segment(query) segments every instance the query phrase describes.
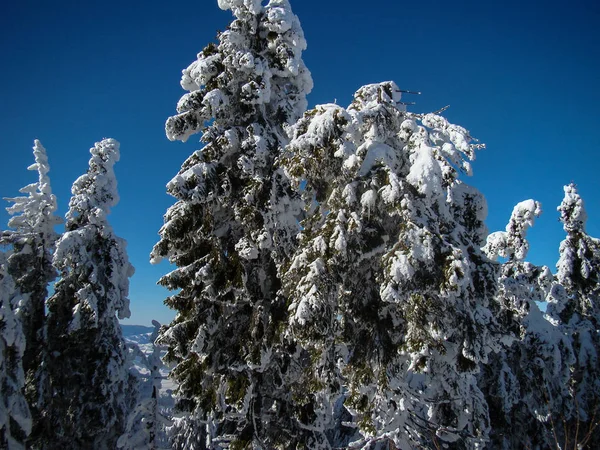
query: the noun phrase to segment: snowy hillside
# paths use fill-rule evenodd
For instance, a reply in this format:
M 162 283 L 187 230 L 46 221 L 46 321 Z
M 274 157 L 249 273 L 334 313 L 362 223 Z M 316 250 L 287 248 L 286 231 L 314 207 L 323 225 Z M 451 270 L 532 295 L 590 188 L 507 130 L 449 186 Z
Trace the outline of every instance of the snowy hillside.
M 154 328 L 140 325 L 121 325 L 125 341 L 129 344 L 135 344 L 147 358 L 153 353 L 153 343 L 151 338 Z M 161 393 L 168 393 L 169 397 L 171 392 L 167 392 L 173 390 L 174 386 L 171 380 L 167 378 L 169 372 L 169 368 L 163 367 L 161 370 L 162 377 L 163 375 Z M 134 369 L 138 371 L 143 378 L 148 375 L 149 371 L 140 357 L 136 357 L 134 361 L 135 362 Z M 161 358 L 164 354 L 164 351 L 161 351 Z
M 121 325 L 125 341 L 129 344 L 135 344 L 147 358 L 153 353 L 153 343 L 151 338 L 154 328 L 140 325 Z M 172 381 L 168 378 L 169 368 L 163 366 L 160 371 L 162 376 L 160 394 L 160 403 L 163 409 L 171 409 L 173 405 L 171 396 L 175 386 Z M 135 357 L 133 369 L 138 372 L 141 378 L 146 379 L 149 374 L 149 370 L 140 357 Z M 164 354 L 164 351 L 161 351 L 161 358 Z

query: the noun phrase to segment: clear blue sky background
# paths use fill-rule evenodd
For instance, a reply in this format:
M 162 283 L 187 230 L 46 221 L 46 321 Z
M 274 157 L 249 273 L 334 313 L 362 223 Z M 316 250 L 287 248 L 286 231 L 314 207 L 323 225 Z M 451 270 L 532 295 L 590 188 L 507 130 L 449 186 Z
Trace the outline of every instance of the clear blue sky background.
M 346 106 L 355 90 L 364 84 L 394 79 L 401 88 L 423 91 L 412 110 L 424 113 L 451 104 L 445 116 L 466 128 L 489 147 L 480 153 L 470 181 L 488 198 L 490 231 L 503 229 L 515 203 L 531 197 L 542 202 L 545 212 L 530 234 L 532 262 L 554 266 L 563 234 L 555 209 L 562 199 L 562 185 L 576 181 L 589 211 L 588 232 L 600 237 L 600 195 L 598 139 L 600 128 L 600 6 L 598 0 L 551 1 L 416 1 L 291 0 L 296 14 L 300 17 L 309 46 L 304 58 L 314 77 L 315 88 L 309 99 L 310 105 L 335 101 Z M 63 215 L 67 210 L 71 183 L 86 169 L 91 145 L 106 136 L 121 141 L 121 162 L 116 166 L 121 200 L 110 217 L 116 233 L 127 240 L 130 258 L 137 271 L 131 281 L 132 319 L 127 323 L 148 324 L 153 317 L 165 323 L 174 315 L 161 304 L 168 293 L 154 284 L 169 268 L 167 263 L 152 267 L 147 260 L 167 208 L 174 202 L 165 192 L 165 184 L 175 175 L 184 159 L 199 146 L 197 138 L 186 144 L 168 142 L 164 134 L 164 124 L 183 92 L 179 85 L 180 73 L 209 41 L 230 22 L 231 14 L 218 9 L 216 0 L 176 1 L 71 1 L 24 0 L 3 3 L 0 24 L 0 197 L 15 196 L 20 188 L 36 179 L 26 168 L 32 161 L 32 140 L 39 138 L 48 150 L 53 187 Z M 8 216 L 3 207 L 0 213 L 0 228 L 5 228 Z

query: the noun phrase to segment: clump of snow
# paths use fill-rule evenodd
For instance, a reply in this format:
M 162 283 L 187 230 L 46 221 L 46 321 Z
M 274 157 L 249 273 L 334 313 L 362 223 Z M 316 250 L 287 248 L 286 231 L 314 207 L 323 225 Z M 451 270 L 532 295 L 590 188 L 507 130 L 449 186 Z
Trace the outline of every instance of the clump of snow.
M 250 260 L 258 258 L 259 254 L 258 248 L 251 241 L 246 238 L 242 238 L 235 246 L 236 250 L 242 259 Z
M 374 142 L 369 140 L 357 149 L 356 153 L 364 155 L 360 169 L 358 172 L 358 176 L 364 176 L 371 170 L 376 163 L 382 163 L 393 168 L 397 160 L 397 151 L 385 144 L 380 142 Z
M 366 109 L 376 107 L 383 104 L 387 104 L 392 107 L 396 108 L 401 100 L 401 92 L 397 85 L 392 81 L 384 82 L 366 85 L 362 87 L 354 94 L 354 101 L 360 104 L 361 109 Z
M 261 4 L 261 0 L 218 0 L 218 5 L 222 10 L 226 10 L 231 9 L 236 16 L 240 15 L 244 9 L 251 13 L 256 15 L 260 12 L 262 8 Z
M 366 213 L 367 217 L 371 217 L 371 212 L 375 210 L 376 206 L 377 198 L 377 192 L 372 189 L 365 192 L 361 197 L 361 201 L 360 201 L 362 208 L 363 213 Z
M 408 182 L 414 185 L 420 193 L 429 198 L 435 198 L 442 193 L 442 175 L 440 166 L 434 155 L 432 148 L 424 144 L 414 153 L 412 165 L 409 173 L 406 178 Z
M 180 195 L 185 197 L 189 201 L 193 203 L 204 203 L 212 200 L 215 193 L 215 176 L 216 164 L 212 163 L 200 163 L 194 165 L 188 169 L 181 172 L 172 179 L 167 185 L 168 192 L 176 192 Z
M 383 187 L 380 192 L 380 195 L 385 204 L 391 205 L 395 203 L 400 201 L 402 197 L 402 189 L 401 182 L 399 177 L 396 173 L 390 172 L 388 175 L 389 179 L 388 184 Z
M 271 31 L 279 33 L 284 33 L 292 28 L 295 16 L 294 15 L 289 8 L 285 7 L 277 6 L 277 3 L 284 4 L 284 2 L 275 2 L 271 1 L 267 9 L 267 22 L 266 27 Z

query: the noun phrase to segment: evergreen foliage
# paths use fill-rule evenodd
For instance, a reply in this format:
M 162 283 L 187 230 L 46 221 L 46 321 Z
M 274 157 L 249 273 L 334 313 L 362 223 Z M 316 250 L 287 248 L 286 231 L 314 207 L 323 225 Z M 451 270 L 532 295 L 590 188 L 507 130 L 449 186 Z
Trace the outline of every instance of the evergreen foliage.
M 152 354 L 145 356 L 136 344 L 125 345 L 119 320 L 129 317 L 129 278 L 134 274 L 122 239 L 116 236 L 106 217 L 119 200 L 113 165 L 120 159 L 119 142 L 109 138 L 94 144 L 87 172 L 74 182 L 64 235 L 57 235 L 56 199 L 50 188 L 48 159 L 44 148 L 37 139 L 33 147 L 38 181 L 20 189 L 24 195 L 11 199 L 9 228 L 0 237 L 0 448 L 20 449 L 300 449 L 498 449 L 600 449 L 600 240 L 586 234 L 586 210 L 574 184 L 568 185 L 558 210 L 565 232 L 556 273 L 528 261 L 527 232 L 541 212 L 541 204 L 529 199 L 516 205 L 505 230 L 489 234 L 484 223 L 488 209 L 482 194 L 463 181 L 480 146 L 465 129 L 437 114 L 408 113 L 399 88 L 391 81 L 361 86 L 347 108 L 327 103 L 306 111 L 312 78 L 301 57 L 307 42 L 288 0 L 218 0 L 219 8 L 233 12 L 233 22 L 183 72 L 181 86 L 186 91 L 165 126 L 168 139 L 185 141 L 199 133 L 203 148 L 189 156 L 166 189 L 177 201 L 167 211 L 150 261 L 168 260 L 175 268 L 158 282 L 175 293 L 164 302 L 178 313 L 169 326 L 154 325 Z M 176 387 L 175 418 L 161 403 L 163 351 Z M 131 366 L 142 361 L 145 383 Z M 47 287 L 58 277 L 49 300 Z
M 167 361 L 177 364 L 171 374 L 178 384 L 178 410 L 188 415 L 174 427 L 183 431 L 174 438 L 175 448 L 218 448 L 229 445 L 233 448 L 243 448 L 251 444 L 261 448 L 286 447 L 300 441 L 312 446 L 312 431 L 301 428 L 290 412 L 292 402 L 286 380 L 290 375 L 293 349 L 280 333 L 286 322 L 287 306 L 279 293 L 278 268 L 292 251 L 298 227 L 295 215 L 299 208 L 282 173 L 274 169 L 273 162 L 286 141 L 284 127 L 295 122 L 306 109 L 306 95 L 312 87 L 312 79 L 301 58 L 305 43 L 301 27 L 287 0 L 272 0 L 265 6 L 258 0 L 219 0 L 219 7 L 231 10 L 235 18 L 227 30 L 218 36 L 219 44 L 209 44 L 183 73 L 181 84 L 189 93 L 183 96 L 176 107 L 179 114 L 166 121 L 166 133 L 171 140 L 185 140 L 195 133 L 202 133 L 203 149 L 196 152 L 185 161 L 179 173 L 168 185 L 168 192 L 178 200 L 166 213 L 160 240 L 152 252 L 153 262 L 166 258 L 178 267 L 159 281 L 162 286 L 179 291 L 165 302 L 178 312 L 176 318 L 163 332 L 159 340 L 168 346 Z
M 23 330 L 26 344 L 23 356 L 23 367 L 26 378 L 26 394 L 37 425 L 39 395 L 42 389 L 40 385 L 43 381 L 43 372 L 39 370 L 44 349 L 43 331 L 45 323 L 45 304 L 47 297 L 49 284 L 55 280 L 57 273 L 52 264 L 52 257 L 56 241 L 59 237 L 54 227 L 62 223 L 62 219 L 54 215 L 57 208 L 56 198 L 52 193 L 48 173 L 50 169 L 46 152 L 39 140 L 35 140 L 33 150 L 35 161 L 27 170 L 38 171 L 38 182 L 27 185 L 19 191 L 27 196 L 5 199 L 15 204 L 6 209 L 13 216 L 7 225 L 13 229 L 3 232 L 0 243 L 12 247 L 8 261 L 8 270 L 14 279 L 21 296 L 18 311 L 19 320 Z M 34 429 L 33 440 L 38 432 Z
M 7 254 L 0 251 L 0 448 L 15 450 L 25 449 L 25 443 L 32 426 L 30 411 L 24 394 L 25 382 L 22 360 L 25 349 L 25 338 L 18 315 L 18 311 L 22 303 L 22 299 L 8 270 Z
M 564 440 L 570 439 L 586 444 L 588 448 L 598 448 L 600 444 L 600 315 L 600 240 L 587 235 L 585 227 L 587 216 L 583 203 L 574 183 L 564 187 L 565 196 L 558 209 L 567 237 L 560 243 L 560 257 L 557 263 L 557 278 L 559 285 L 549 303 L 548 313 L 570 339 L 575 357 L 571 370 L 569 385 L 573 399 L 573 410 L 569 421 Z
M 392 81 L 360 88 L 348 110 L 335 105 L 322 105 L 309 112 L 293 127 L 293 138 L 281 162 L 298 188 L 302 187 L 308 209 L 297 252 L 284 278 L 284 290 L 290 300 L 291 314 L 288 333 L 298 338 L 310 356 L 296 394 L 311 408 L 310 425 L 324 431 L 330 424 L 340 395 L 360 436 L 352 446 L 369 446 L 386 441 L 399 447 L 432 446 L 434 441 L 450 443 L 461 440 L 469 449 L 486 441 L 489 425 L 487 406 L 473 376 L 495 346 L 495 326 L 488 303 L 495 293 L 495 267 L 480 250 L 486 231 L 483 222 L 487 209 L 481 193 L 459 181 L 460 172 L 470 173 L 469 161 L 477 148 L 466 130 L 435 114 L 418 115 L 407 113 L 400 101 L 400 91 Z M 347 442 L 330 442 L 337 448 Z
M 568 390 L 569 371 L 573 356 L 570 342 L 557 326 L 553 325 L 542 313 L 536 303 L 544 301 L 558 289 L 550 270 L 545 266 L 539 267 L 525 260 L 529 247 L 526 237 L 527 230 L 541 213 L 541 205 L 532 199 L 516 204 L 505 231 L 496 232 L 489 235 L 484 249 L 493 260 L 502 257 L 508 259 L 502 264 L 498 280 L 499 287 L 497 300 L 501 308 L 497 320 L 508 334 L 502 342 L 502 348 L 483 369 L 481 385 L 492 413 L 491 447 L 506 449 L 520 447 L 540 449 L 553 447 L 559 432 L 554 423 L 570 414 L 570 398 Z
M 159 282 L 178 292 L 165 302 L 179 313 L 159 338 L 168 346 L 167 358 L 176 365 L 172 375 L 179 384 L 179 418 L 174 419 L 174 448 L 266 448 L 305 445 L 311 448 L 396 446 L 400 448 L 445 446 L 450 448 L 513 447 L 520 442 L 539 449 L 558 439 L 552 420 L 559 413 L 571 418 L 573 403 L 568 388 L 573 345 L 553 315 L 544 316 L 535 303 L 569 296 L 547 268 L 528 263 L 526 232 L 542 209 L 536 201 L 518 204 L 505 231 L 488 235 L 483 222 L 488 211 L 482 195 L 459 178 L 471 172 L 470 162 L 478 148 L 467 131 L 436 114 L 408 114 L 396 85 L 390 82 L 361 87 L 349 108 L 323 104 L 301 116 L 311 81 L 299 57 L 305 42 L 287 1 L 221 0 L 219 7 L 232 10 L 237 19 L 183 73 L 182 86 L 189 91 L 178 103 L 178 115 L 167 120 L 167 136 L 174 141 L 201 132 L 205 147 L 191 156 L 167 188 L 178 201 L 168 211 L 151 259 L 167 258 L 178 267 Z M 524 432 L 512 432 L 517 423 Z
M 42 448 L 78 448 L 113 449 L 122 432 L 131 401 L 130 383 L 126 359 L 126 350 L 117 316 L 121 318 L 129 317 L 128 280 L 134 271 L 127 258 L 124 241 L 114 235 L 106 216 L 118 201 L 113 165 L 119 158 L 119 145 L 114 139 L 105 139 L 94 146 L 90 151 L 92 155 L 87 173 L 81 176 L 73 185 L 65 232 L 57 244 L 53 262 L 60 275 L 53 294 L 48 301 L 47 338 L 48 355 L 45 364 L 48 380 L 48 390 L 44 396 L 45 415 Z

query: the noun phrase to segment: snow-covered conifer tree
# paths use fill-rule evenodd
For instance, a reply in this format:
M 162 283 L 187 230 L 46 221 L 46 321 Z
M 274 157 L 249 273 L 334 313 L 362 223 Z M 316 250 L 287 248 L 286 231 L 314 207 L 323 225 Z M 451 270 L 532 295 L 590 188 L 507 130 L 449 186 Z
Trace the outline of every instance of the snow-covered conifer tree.
M 488 408 L 474 376 L 494 346 L 493 322 L 487 301 L 495 295 L 495 267 L 479 249 L 487 232 L 482 222 L 487 210 L 482 194 L 458 180 L 460 172 L 470 173 L 470 162 L 477 148 L 466 130 L 435 114 L 418 115 L 405 112 L 396 84 L 389 82 L 361 87 L 348 109 L 329 104 L 310 110 L 293 128 L 293 138 L 280 162 L 309 204 L 297 252 L 284 278 L 284 291 L 290 300 L 290 326 L 287 333 L 299 340 L 308 357 L 304 358 L 303 375 L 292 394 L 305 404 L 301 421 L 329 436 L 331 446 L 366 447 L 383 444 L 406 448 L 442 446 L 454 442 L 463 449 L 485 443 L 489 429 Z M 328 428 L 345 424 L 338 417 L 340 399 L 351 416 L 350 423 L 359 433 Z
M 567 235 L 560 245 L 560 258 L 557 264 L 557 280 L 561 289 L 553 297 L 548 306 L 548 313 L 560 326 L 564 333 L 569 336 L 575 357 L 572 370 L 570 387 L 574 401 L 574 410 L 569 422 L 569 432 L 572 441 L 577 433 L 579 444 L 585 442 L 589 449 L 600 447 L 600 320 L 600 240 L 587 235 L 585 227 L 587 216 L 583 202 L 574 184 L 564 187 L 565 196 L 558 209 L 562 223 Z
M 298 427 L 288 410 L 292 401 L 285 382 L 293 368 L 289 346 L 280 334 L 287 317 L 287 306 L 279 294 L 278 268 L 292 251 L 298 227 L 295 215 L 300 211 L 281 171 L 274 170 L 273 162 L 286 140 L 284 127 L 295 122 L 306 109 L 306 94 L 312 89 L 312 79 L 301 58 L 306 45 L 301 27 L 287 0 L 270 0 L 266 6 L 259 0 L 219 0 L 219 7 L 231 10 L 236 19 L 218 37 L 218 44 L 209 44 L 183 73 L 181 86 L 188 91 L 177 104 L 178 114 L 167 121 L 166 132 L 169 139 L 186 141 L 192 134 L 201 133 L 204 146 L 185 161 L 179 173 L 167 186 L 168 192 L 178 200 L 166 213 L 159 240 L 152 253 L 153 262 L 166 258 L 178 267 L 160 280 L 160 284 L 178 292 L 165 302 L 178 313 L 175 319 L 165 330 L 160 339 L 168 346 L 167 359 L 176 364 L 171 374 L 178 384 L 178 410 L 187 415 L 176 424 L 175 448 L 219 448 L 227 444 L 240 449 L 251 443 L 260 448 L 286 447 L 292 443 L 304 442 L 310 446 L 312 432 Z
M 47 335 L 48 357 L 44 362 L 47 373 L 49 389 L 44 396 L 44 424 L 43 447 L 61 449 L 114 449 L 118 438 L 123 432 L 125 419 L 130 408 L 129 375 L 126 360 L 126 351 L 118 319 L 129 317 L 129 279 L 134 271 L 125 252 L 126 242 L 115 235 L 107 219 L 110 209 L 118 202 L 117 185 L 113 167 L 119 158 L 119 143 L 113 139 L 104 139 L 92 148 L 88 171 L 74 182 L 65 233 L 57 243 L 54 264 L 60 275 L 53 294 L 48 301 Z
M 15 281 L 22 298 L 18 309 L 18 313 L 27 345 L 23 354 L 23 367 L 26 377 L 26 393 L 35 419 L 37 415 L 37 404 L 40 392 L 39 379 L 42 375 L 39 371 L 43 348 L 43 331 L 45 320 L 45 303 L 48 292 L 48 286 L 56 277 L 56 271 L 52 265 L 52 256 L 58 235 L 54 229 L 56 225 L 62 223 L 62 219 L 54 215 L 57 208 L 56 198 L 52 193 L 48 174 L 49 166 L 46 151 L 39 140 L 35 140 L 33 150 L 35 161 L 27 170 L 38 171 L 38 182 L 27 185 L 19 191 L 27 196 L 5 199 L 15 203 L 7 209 L 12 216 L 8 224 L 13 229 L 3 232 L 1 243 L 11 246 L 12 250 L 8 260 L 8 269 Z
M 25 442 L 31 430 L 32 425 L 30 412 L 24 395 L 25 381 L 22 360 L 25 349 L 25 338 L 18 315 L 18 309 L 22 303 L 22 298 L 8 270 L 7 254 L 0 251 L 0 448 L 12 450 L 25 449 Z
M 509 449 L 516 448 L 552 448 L 563 430 L 562 419 L 570 416 L 570 405 L 568 389 L 569 377 L 569 366 L 572 361 L 572 352 L 570 344 L 558 327 L 546 319 L 536 303 L 544 301 L 558 290 L 552 274 L 546 266 L 539 267 L 525 260 L 530 246 L 525 237 L 528 229 L 541 213 L 541 205 L 533 200 L 526 200 L 516 205 L 505 230 L 489 234 L 484 250 L 491 259 L 507 258 L 502 265 L 498 280 L 499 288 L 497 299 L 499 308 L 496 319 L 507 334 L 502 342 L 502 349 L 491 357 L 489 364 L 483 366 L 480 385 L 486 396 L 492 416 L 491 448 Z

